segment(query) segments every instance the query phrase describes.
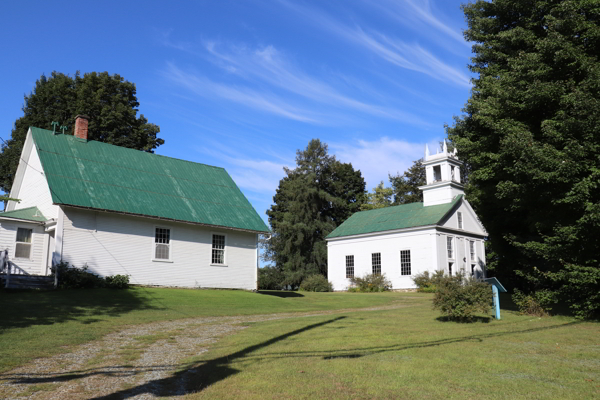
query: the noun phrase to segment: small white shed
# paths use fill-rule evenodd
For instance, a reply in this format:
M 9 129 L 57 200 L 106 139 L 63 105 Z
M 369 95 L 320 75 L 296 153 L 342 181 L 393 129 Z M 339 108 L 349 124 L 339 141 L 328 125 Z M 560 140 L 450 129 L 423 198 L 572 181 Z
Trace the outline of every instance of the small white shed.
M 450 275 L 459 271 L 480 278 L 485 277 L 485 254 L 484 243 L 487 233 L 474 211 L 464 196 L 464 187 L 460 180 L 460 169 L 462 162 L 456 157 L 456 153 L 449 153 L 445 144 L 442 153 L 430 155 L 427 148 L 424 162 L 427 184 L 419 189 L 423 190 L 424 201 L 355 213 L 327 236 L 328 262 L 328 278 L 333 284 L 335 290 L 347 290 L 351 284 L 350 277 L 372 274 L 384 274 L 391 281 L 393 289 L 412 289 L 416 287 L 412 279 L 416 275 L 426 271 L 431 273 L 440 270 Z

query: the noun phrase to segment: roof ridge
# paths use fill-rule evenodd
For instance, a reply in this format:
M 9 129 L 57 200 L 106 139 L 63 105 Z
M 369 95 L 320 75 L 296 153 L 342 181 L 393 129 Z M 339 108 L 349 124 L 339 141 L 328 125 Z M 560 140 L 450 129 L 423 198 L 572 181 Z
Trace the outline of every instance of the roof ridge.
M 87 140 L 87 142 L 94 142 L 103 145 L 111 146 L 123 149 L 140 152 L 140 153 L 167 158 L 193 164 L 198 164 L 213 168 L 225 170 L 225 168 L 204 163 L 187 160 L 175 157 L 173 157 L 146 151 L 136 149 L 117 145 L 100 141 L 94 140 Z M 46 129 L 33 126 L 30 126 L 30 128 L 36 128 L 34 129 L 45 131 L 55 136 L 63 136 L 69 140 L 74 140 L 71 137 L 75 139 L 75 136 L 70 134 L 57 133 L 55 134 L 51 131 Z M 76 142 L 80 142 L 77 139 Z M 56 154 L 62 154 L 61 152 Z

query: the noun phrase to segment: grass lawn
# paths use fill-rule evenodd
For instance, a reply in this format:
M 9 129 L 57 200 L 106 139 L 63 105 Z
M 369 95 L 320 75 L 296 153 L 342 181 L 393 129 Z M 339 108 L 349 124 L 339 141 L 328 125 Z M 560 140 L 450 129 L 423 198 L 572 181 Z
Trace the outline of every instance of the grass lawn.
M 318 294 L 312 293 L 276 292 L 253 293 L 244 291 L 216 290 L 161 289 L 137 287 L 126 290 L 96 289 L 92 290 L 44 291 L 0 291 L 0 373 L 35 358 L 64 352 L 76 345 L 96 339 L 129 325 L 202 316 L 222 316 L 314 311 L 374 306 L 389 303 L 398 298 L 387 293 L 364 296 L 359 294 L 331 293 Z
M 235 291 L 152 289 L 137 288 L 126 291 L 95 290 L 91 291 L 2 293 L 3 306 L 0 358 L 4 370 L 37 356 L 67 351 L 72 345 L 94 339 L 125 325 L 198 316 L 240 315 L 306 311 L 340 310 L 326 315 L 303 316 L 248 324 L 247 328 L 214 343 L 208 352 L 180 361 L 178 372 L 145 387 L 161 387 L 158 395 L 166 397 L 179 396 L 188 399 L 244 398 L 249 399 L 583 399 L 600 398 L 600 323 L 583 322 L 567 317 L 535 318 L 504 310 L 500 322 L 483 315 L 474 323 L 445 322 L 431 307 L 432 295 L 411 293 L 317 293 L 285 294 L 274 292 L 269 295 Z M 395 309 L 347 311 L 342 309 L 392 304 L 401 306 Z M 130 349 L 132 360 L 140 356 L 138 347 Z
M 258 323 L 217 343 L 213 350 L 182 365 L 181 371 L 190 383 L 186 399 L 240 398 L 247 399 L 488 399 L 585 399 L 600 398 L 600 323 L 581 322 L 567 317 L 535 318 L 504 311 L 502 321 L 482 318 L 476 323 L 462 324 L 440 320 L 438 313 L 431 310 L 431 297 L 424 297 L 411 307 L 392 310 L 348 313 Z M 411 294 L 399 294 L 404 297 L 415 296 Z

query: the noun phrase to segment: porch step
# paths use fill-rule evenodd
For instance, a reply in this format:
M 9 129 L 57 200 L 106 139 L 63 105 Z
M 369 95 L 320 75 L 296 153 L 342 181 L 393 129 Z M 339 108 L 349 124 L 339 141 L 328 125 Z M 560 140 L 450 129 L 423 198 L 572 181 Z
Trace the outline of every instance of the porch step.
M 11 275 L 10 277 L 8 289 L 54 289 L 54 278 L 50 276 L 32 275 Z M 0 287 L 4 288 L 6 280 L 6 276 L 2 275 L 0 278 Z

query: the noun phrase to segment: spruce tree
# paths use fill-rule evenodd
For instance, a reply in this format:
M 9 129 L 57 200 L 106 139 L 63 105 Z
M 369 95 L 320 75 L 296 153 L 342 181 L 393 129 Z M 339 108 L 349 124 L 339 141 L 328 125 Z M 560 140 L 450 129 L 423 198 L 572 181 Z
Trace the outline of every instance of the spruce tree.
M 284 273 L 285 283 L 294 287 L 299 285 L 305 277 L 315 274 L 327 275 L 327 251 L 325 237 L 351 215 L 360 209 L 361 204 L 364 199 L 365 183 L 360 171 L 355 171 L 350 164 L 341 163 L 333 156 L 329 155 L 327 145 L 315 139 L 310 142 L 305 150 L 298 150 L 296 160 L 296 169 L 285 169 L 286 175 L 281 181 L 274 197 L 274 203 L 267 213 L 274 236 L 266 242 L 265 257 Z

